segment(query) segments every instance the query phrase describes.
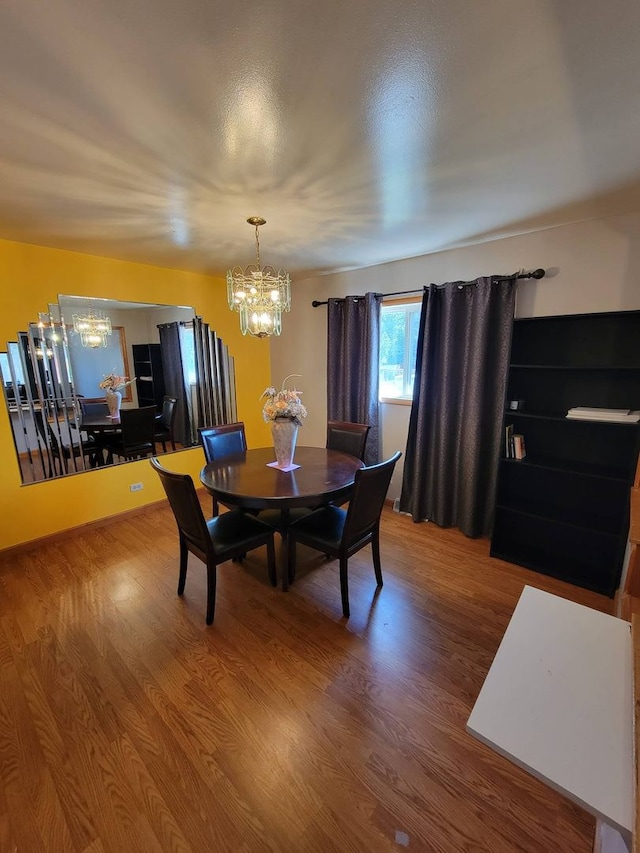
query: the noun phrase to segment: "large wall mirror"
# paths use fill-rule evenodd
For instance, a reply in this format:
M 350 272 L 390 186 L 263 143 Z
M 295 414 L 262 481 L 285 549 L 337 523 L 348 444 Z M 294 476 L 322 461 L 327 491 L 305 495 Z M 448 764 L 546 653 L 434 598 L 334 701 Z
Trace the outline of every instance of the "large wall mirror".
M 0 375 L 24 485 L 163 453 L 181 450 L 197 444 L 199 427 L 236 421 L 234 364 L 226 346 L 190 307 L 119 301 L 62 295 L 0 351 Z M 112 376 L 116 395 L 106 386 Z

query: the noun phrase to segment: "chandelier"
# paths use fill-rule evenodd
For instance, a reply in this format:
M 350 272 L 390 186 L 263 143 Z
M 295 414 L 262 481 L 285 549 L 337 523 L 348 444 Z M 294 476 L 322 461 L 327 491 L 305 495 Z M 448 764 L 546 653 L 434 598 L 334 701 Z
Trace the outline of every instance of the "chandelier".
M 245 269 L 235 267 L 227 272 L 228 307 L 240 314 L 240 327 L 243 335 L 249 334 L 259 338 L 281 334 L 281 316 L 283 311 L 290 311 L 291 300 L 290 293 L 290 279 L 288 273 L 283 270 L 276 271 L 272 266 L 260 267 L 259 227 L 267 223 L 262 217 L 249 217 L 246 222 L 255 227 L 256 255 L 256 262 Z
M 80 335 L 81 345 L 85 347 L 93 348 L 106 347 L 108 342 L 107 339 L 112 333 L 112 328 L 110 318 L 102 313 L 95 313 L 91 307 L 85 315 L 74 314 L 72 317 L 74 331 Z

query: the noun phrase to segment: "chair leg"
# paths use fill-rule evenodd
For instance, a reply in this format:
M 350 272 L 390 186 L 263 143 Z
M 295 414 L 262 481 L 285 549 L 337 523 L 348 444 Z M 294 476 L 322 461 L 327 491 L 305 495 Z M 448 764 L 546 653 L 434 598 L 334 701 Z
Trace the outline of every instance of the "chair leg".
M 286 543 L 286 562 L 282 572 L 282 590 L 287 592 L 289 583 L 293 582 L 295 578 L 296 568 L 296 542 L 294 536 L 288 535 L 285 541 Z
M 180 561 L 179 580 L 177 593 L 181 596 L 184 592 L 187 572 L 188 550 L 186 543 L 182 537 L 180 537 Z
M 46 478 L 53 478 L 54 474 L 52 466 L 51 459 L 48 452 L 46 454 L 42 454 L 43 460 L 43 468 L 46 472 Z M 45 468 L 44 458 L 46 458 L 47 463 Z
M 207 563 L 207 599 L 206 622 L 207 625 L 211 625 L 213 621 L 214 617 L 216 593 L 216 564 L 209 561 Z
M 380 556 L 379 537 L 379 531 L 376 531 L 371 541 L 373 562 L 375 575 L 378 587 L 382 587 L 383 585 Z
M 268 574 L 270 582 L 273 587 L 277 587 L 276 561 L 274 540 L 272 536 L 267 543 Z
M 349 618 L 350 614 L 348 590 L 348 558 L 344 555 L 340 555 L 340 579 L 342 603 L 343 614 L 345 618 Z

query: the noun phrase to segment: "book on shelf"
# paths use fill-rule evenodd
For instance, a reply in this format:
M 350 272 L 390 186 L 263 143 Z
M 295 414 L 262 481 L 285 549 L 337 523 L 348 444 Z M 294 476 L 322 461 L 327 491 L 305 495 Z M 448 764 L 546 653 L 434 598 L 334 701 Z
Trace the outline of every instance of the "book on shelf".
M 505 458 L 513 458 L 513 443 L 512 441 L 514 426 L 512 424 L 505 426 Z
M 514 434 L 512 438 L 513 442 L 514 458 L 520 460 L 524 459 L 526 456 L 526 450 L 525 445 L 524 436 L 520 434 Z
M 640 411 L 635 411 L 628 409 L 617 409 L 597 407 L 574 407 L 568 410 L 566 417 L 570 419 L 584 420 L 617 423 L 636 423 L 640 422 Z

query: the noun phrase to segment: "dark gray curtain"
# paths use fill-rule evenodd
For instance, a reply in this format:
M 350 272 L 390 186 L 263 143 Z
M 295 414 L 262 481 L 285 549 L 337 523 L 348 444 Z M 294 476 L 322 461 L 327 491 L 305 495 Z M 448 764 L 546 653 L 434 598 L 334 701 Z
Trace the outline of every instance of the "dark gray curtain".
M 469 537 L 490 534 L 494 506 L 498 458 L 500 454 L 506 380 L 510 351 L 515 299 L 515 279 L 479 278 L 473 284 L 455 282 L 440 286 L 431 285 L 424 294 L 417 348 L 416 375 L 405 459 L 400 509 L 411 514 L 414 521 L 429 519 L 443 527 L 456 526 Z
M 379 354 L 380 301 L 374 293 L 368 293 L 364 296 L 328 299 L 327 405 L 328 419 L 370 424 L 371 428 L 368 437 L 365 452 L 365 464 L 370 465 L 380 461 L 379 437 L 379 404 L 378 400 L 379 372 L 378 364 Z
M 173 322 L 158 326 L 160 339 L 162 364 L 163 368 L 166 395 L 176 398 L 177 402 L 174 426 L 174 434 L 175 440 L 184 446 L 188 446 L 192 443 L 186 394 L 180 340 L 179 323 Z

